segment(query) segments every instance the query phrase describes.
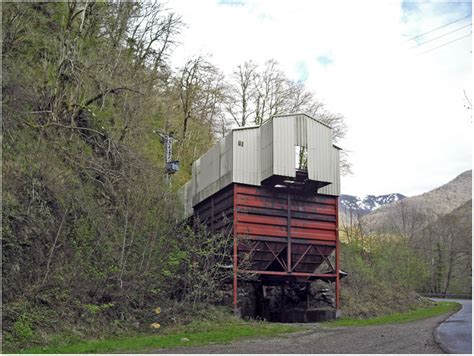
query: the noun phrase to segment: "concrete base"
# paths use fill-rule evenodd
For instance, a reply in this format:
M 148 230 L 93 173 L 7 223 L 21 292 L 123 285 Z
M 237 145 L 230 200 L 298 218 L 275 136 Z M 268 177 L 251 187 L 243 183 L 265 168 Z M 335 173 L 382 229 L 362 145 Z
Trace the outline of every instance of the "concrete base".
M 242 316 L 242 312 L 240 308 L 236 307 L 234 307 L 233 310 L 234 316 L 239 317 L 237 318 L 241 318 Z
M 292 323 L 306 323 L 327 321 L 336 319 L 341 316 L 341 311 L 334 309 L 291 309 L 280 312 L 271 312 L 270 315 L 269 321 L 275 322 Z

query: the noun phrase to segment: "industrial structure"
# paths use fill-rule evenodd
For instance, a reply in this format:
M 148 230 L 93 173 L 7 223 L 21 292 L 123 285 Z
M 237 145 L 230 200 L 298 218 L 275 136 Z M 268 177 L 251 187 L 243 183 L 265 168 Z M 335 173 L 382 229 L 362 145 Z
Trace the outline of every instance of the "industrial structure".
M 251 275 L 255 302 L 253 314 L 263 315 L 272 320 L 285 321 L 313 321 L 338 315 L 340 290 L 338 219 L 338 198 L 340 191 L 339 148 L 332 144 L 332 129 L 325 124 L 305 114 L 275 115 L 258 127 L 236 128 L 192 164 L 192 178 L 181 190 L 185 218 L 192 218 L 206 225 L 212 232 L 228 228 L 233 234 L 233 277 L 232 286 L 234 310 L 242 310 L 244 302 L 241 297 L 248 297 L 248 293 L 242 292 L 247 276 Z M 311 308 L 311 283 L 320 280 L 331 286 L 334 294 L 330 308 Z M 303 307 L 291 307 L 285 304 L 290 287 L 306 300 Z M 282 301 L 275 312 L 266 300 L 269 288 L 274 292 L 280 288 Z

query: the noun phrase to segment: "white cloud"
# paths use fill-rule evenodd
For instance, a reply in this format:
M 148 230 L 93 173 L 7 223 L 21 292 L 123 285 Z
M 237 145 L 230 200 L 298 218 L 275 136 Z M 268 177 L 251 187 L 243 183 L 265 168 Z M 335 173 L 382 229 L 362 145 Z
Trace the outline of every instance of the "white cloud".
M 349 130 L 347 137 L 340 145 L 351 151 L 354 175 L 343 178 L 343 193 L 360 195 L 399 192 L 409 195 L 418 194 L 442 184 L 472 166 L 471 157 L 471 120 L 463 105 L 463 89 L 470 90 L 471 72 L 471 37 L 464 39 L 422 55 L 420 53 L 469 33 L 469 28 L 416 48 L 408 49 L 417 42 L 406 42 L 407 38 L 433 29 L 470 13 L 465 4 L 421 4 L 374 1 L 249 1 L 242 5 L 223 5 L 215 1 L 195 1 L 171 0 L 168 5 L 182 15 L 188 26 L 181 39 L 182 44 L 173 54 L 173 63 L 178 66 L 188 57 L 199 53 L 212 55 L 212 61 L 226 73 L 230 73 L 237 65 L 249 59 L 260 63 L 272 57 L 279 61 L 289 76 L 297 80 L 307 70 L 307 84 L 332 110 L 345 114 Z M 431 33 L 418 41 L 435 37 L 468 23 L 468 19 Z

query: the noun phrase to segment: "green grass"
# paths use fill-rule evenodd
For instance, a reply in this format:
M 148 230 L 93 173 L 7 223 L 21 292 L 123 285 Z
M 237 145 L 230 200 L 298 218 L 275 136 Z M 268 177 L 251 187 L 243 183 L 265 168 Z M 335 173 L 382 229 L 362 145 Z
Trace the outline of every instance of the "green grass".
M 142 335 L 67 343 L 60 343 L 44 347 L 35 347 L 19 351 L 23 353 L 99 353 L 122 352 L 135 352 L 146 351 L 184 346 L 195 346 L 219 343 L 226 343 L 243 338 L 272 336 L 280 334 L 305 330 L 304 327 L 288 324 L 269 323 L 253 321 L 247 322 L 233 318 L 220 321 L 194 322 L 187 325 L 161 330 L 153 334 Z M 452 302 L 439 302 L 432 306 L 401 313 L 396 313 L 379 317 L 367 319 L 343 318 L 338 320 L 321 323 L 325 326 L 333 327 L 342 326 L 363 326 L 410 322 L 452 312 L 460 309 L 460 304 Z M 180 341 L 185 337 L 190 341 Z
M 192 323 L 179 329 L 172 330 L 168 333 L 164 332 L 158 332 L 154 334 L 122 338 L 85 341 L 71 344 L 42 347 L 35 347 L 20 351 L 22 353 L 96 353 L 125 352 L 135 352 L 183 346 L 194 346 L 217 343 L 227 343 L 239 339 L 250 337 L 262 337 L 304 330 L 304 328 L 293 325 L 259 322 L 245 322 L 241 320 L 233 319 L 224 323 Z M 190 341 L 181 341 L 182 338 L 186 338 Z
M 363 326 L 387 324 L 402 323 L 410 322 L 440 315 L 459 310 L 462 306 L 458 303 L 452 302 L 437 302 L 435 305 L 423 308 L 400 313 L 395 313 L 384 316 L 366 319 L 348 318 L 342 318 L 334 321 L 324 322 L 323 325 L 331 327 L 346 326 Z

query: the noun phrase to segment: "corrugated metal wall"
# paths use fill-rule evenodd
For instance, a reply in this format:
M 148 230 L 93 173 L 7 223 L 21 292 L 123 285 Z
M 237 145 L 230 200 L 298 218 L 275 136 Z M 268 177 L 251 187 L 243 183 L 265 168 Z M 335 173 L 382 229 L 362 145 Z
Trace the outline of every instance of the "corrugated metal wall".
M 195 212 L 199 222 L 206 225 L 209 231 L 215 232 L 234 228 L 238 236 L 238 260 L 240 268 L 266 272 L 282 272 L 281 263 L 275 263 L 279 260 L 286 262 L 285 271 L 297 272 L 310 273 L 315 273 L 320 265 L 324 263 L 325 258 L 333 252 L 337 244 L 337 198 L 318 195 L 309 195 L 305 196 L 283 192 L 276 192 L 270 188 L 235 184 L 224 189 L 195 206 Z M 290 253 L 279 254 L 290 246 Z M 234 203 L 238 209 L 234 211 Z M 244 260 L 244 265 L 239 263 Z
M 307 148 L 308 143 L 307 136 L 308 136 L 307 132 L 307 121 L 312 119 L 310 119 L 304 115 L 299 114 L 294 117 L 296 127 L 295 128 L 295 145 L 305 147 Z
M 197 189 L 198 193 L 202 191 L 207 187 L 214 182 L 219 179 L 220 175 L 220 151 L 221 145 L 217 144 L 209 150 L 206 154 L 201 157 L 200 164 L 200 169 L 198 173 L 199 177 Z
M 261 172 L 260 163 L 260 130 L 258 126 L 254 128 L 242 129 L 234 130 L 233 133 L 233 182 L 254 185 L 260 185 L 260 170 Z
M 188 203 L 186 207 L 186 213 L 192 212 L 192 207 L 233 182 L 251 185 L 260 186 L 262 181 L 274 175 L 289 177 L 296 177 L 296 171 L 295 146 L 308 147 L 308 176 L 311 180 L 332 183 L 320 189 L 318 193 L 336 196 L 340 194 L 339 150 L 332 146 L 332 135 L 331 128 L 316 120 L 304 114 L 294 115 L 282 115 L 276 116 L 264 123 L 261 127 L 238 129 L 232 131 L 204 155 L 193 163 L 192 172 L 192 182 L 187 186 L 185 196 Z
M 260 128 L 261 149 L 260 153 L 261 173 L 261 181 L 266 179 L 273 175 L 273 120 L 267 120 Z
M 197 191 L 197 187 L 199 178 L 198 172 L 198 168 L 200 164 L 200 158 L 193 162 L 192 167 L 192 180 L 191 182 L 192 186 L 192 190 L 196 195 Z M 191 197 L 190 197 L 191 199 L 193 198 Z
M 192 185 L 194 190 L 193 196 L 188 196 L 188 200 L 191 200 L 193 206 L 230 184 L 233 180 L 233 175 L 232 171 L 233 163 L 233 132 L 222 139 L 205 154 L 193 163 Z
M 233 165 L 233 133 L 231 133 L 220 140 L 220 176 L 226 176 L 232 173 Z M 232 179 L 232 177 L 229 178 Z
M 339 196 L 341 188 L 340 185 L 340 154 L 339 149 L 332 146 L 331 154 L 332 162 L 332 170 L 333 168 L 332 175 L 332 184 L 319 189 L 318 193 L 330 195 L 335 196 Z
M 312 180 L 326 182 L 334 182 L 332 152 L 331 129 L 316 121 L 308 118 L 307 123 L 308 151 L 308 177 Z
M 295 121 L 294 117 L 288 117 L 282 116 L 273 118 L 273 175 L 279 175 L 289 177 L 296 177 L 295 162 Z

